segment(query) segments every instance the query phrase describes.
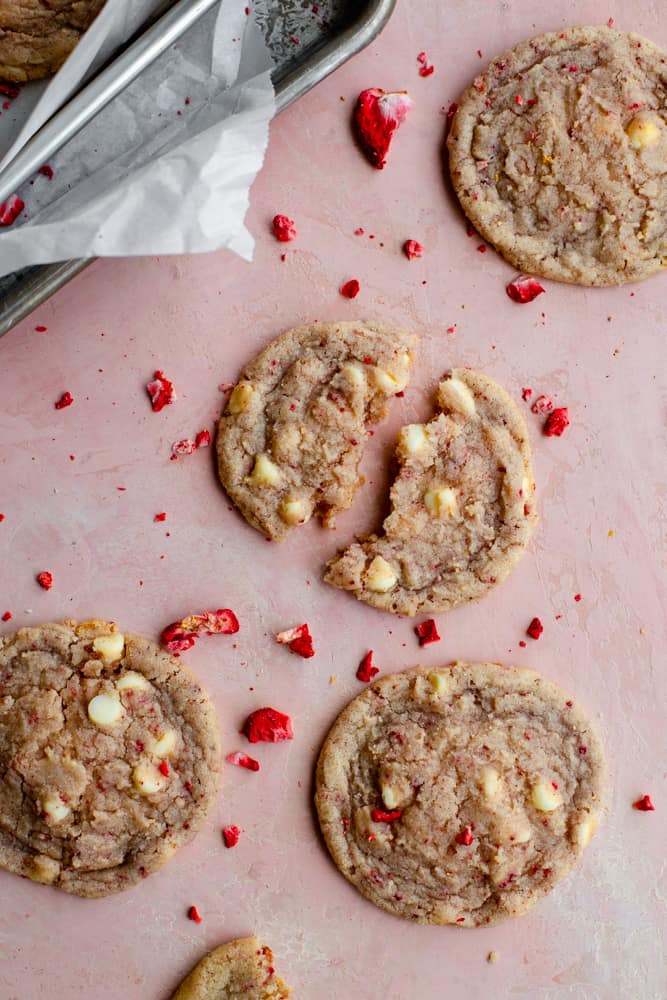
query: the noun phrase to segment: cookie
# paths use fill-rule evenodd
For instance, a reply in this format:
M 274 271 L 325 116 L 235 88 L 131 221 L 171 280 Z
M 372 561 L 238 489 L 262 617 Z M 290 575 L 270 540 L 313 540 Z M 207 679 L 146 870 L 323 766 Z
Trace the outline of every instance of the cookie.
M 359 599 L 380 609 L 407 615 L 444 611 L 481 597 L 493 586 L 505 578 L 521 556 L 536 523 L 533 480 L 527 431 L 523 418 L 507 393 L 487 376 L 467 369 L 454 369 L 439 383 L 438 412 L 429 423 L 404 426 L 399 436 L 396 456 L 400 471 L 390 490 L 391 510 L 383 525 L 382 533 L 356 542 L 329 561 L 324 579 L 335 587 L 351 591 Z
M 291 990 L 277 974 L 273 966 L 273 953 L 256 936 L 231 941 L 219 947 L 204 957 L 183 982 L 173 996 L 171 1000 L 286 1000 L 291 994 Z
M 215 714 L 207 696 L 192 675 L 176 659 L 149 640 L 119 633 L 112 623 L 93 621 L 80 624 L 69 622 L 22 629 L 0 639 L 0 867 L 81 896 L 98 897 L 128 888 L 168 862 L 178 847 L 190 841 L 202 823 L 215 794 L 220 763 L 220 744 Z
M 323 836 L 339 870 L 369 901 L 393 914 L 415 922 L 477 927 L 520 915 L 537 903 L 575 864 L 595 830 L 604 787 L 604 764 L 601 746 L 585 715 L 557 686 L 533 671 L 497 665 L 459 663 L 443 668 L 417 668 L 381 678 L 348 705 L 333 724 L 317 764 L 316 804 Z
M 103 6 L 105 0 L 22 0 L 0 0 L 0 79 L 20 83 L 51 75 L 59 69 Z
M 363 479 L 357 471 L 369 433 L 366 425 L 380 422 L 387 414 L 387 401 L 406 387 L 417 338 L 392 326 L 375 323 L 317 323 L 288 330 L 269 345 L 244 369 L 229 399 L 218 428 L 217 447 L 219 477 L 226 491 L 250 525 L 270 538 L 281 542 L 294 527 L 317 515 L 326 527 L 333 527 L 337 513 L 348 508 Z
M 645 278 L 667 265 L 667 184 L 664 167 L 667 150 L 667 56 L 647 39 L 605 27 L 576 27 L 526 40 L 493 61 L 464 94 L 455 113 L 448 142 L 451 179 L 466 214 L 482 236 L 519 270 L 580 285 L 614 285 Z

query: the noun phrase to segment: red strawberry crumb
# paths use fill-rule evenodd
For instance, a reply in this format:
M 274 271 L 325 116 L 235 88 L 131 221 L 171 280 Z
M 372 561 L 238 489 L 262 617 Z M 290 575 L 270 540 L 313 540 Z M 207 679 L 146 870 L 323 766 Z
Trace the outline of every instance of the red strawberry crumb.
M 360 288 L 360 282 L 356 279 L 352 279 L 344 283 L 340 290 L 340 294 L 345 297 L 351 299 L 355 298 L 359 294 Z
M 530 623 L 527 629 L 527 634 L 535 640 L 539 639 L 544 630 L 543 626 L 539 618 L 535 616 Z
M 313 645 L 313 641 L 307 623 L 294 628 L 280 632 L 275 635 L 275 639 L 279 643 L 288 645 L 291 652 L 306 658 L 312 657 L 315 653 Z
M 403 249 L 406 256 L 410 260 L 423 257 L 424 253 L 424 246 L 414 239 L 407 239 L 403 245 Z
M 450 334 L 455 334 L 457 329 L 457 324 L 453 324 L 453 325 L 448 327 L 447 329 L 447 333 Z
M 166 777 L 169 777 L 170 771 L 169 765 L 167 760 L 162 760 L 158 768 L 161 774 Z
M 610 17 L 607 22 L 607 26 L 610 28 L 612 28 L 613 27 L 615 22 L 613 17 Z
M 279 214 L 272 219 L 272 227 L 273 233 L 277 240 L 281 242 L 288 242 L 294 240 L 298 236 L 294 221 L 285 215 Z
M 54 174 L 53 168 L 48 164 L 44 164 L 39 168 L 38 173 L 46 177 L 52 181 Z
M 574 597 L 575 602 L 579 602 L 582 600 L 582 596 L 579 592 L 578 594 L 575 594 Z
M 532 301 L 546 291 L 537 279 L 524 275 L 517 278 L 506 286 L 507 295 L 515 302 L 520 303 L 527 303 Z
M 533 393 L 532 388 L 522 388 L 522 397 L 523 401 L 529 401 Z
M 487 252 L 487 246 L 483 244 L 477 247 L 477 251 L 482 254 Z
M 417 57 L 417 59 L 420 64 L 419 74 L 423 77 L 428 77 L 434 73 L 434 68 L 427 56 L 426 52 L 422 51 Z
M 524 104 L 524 98 L 520 95 L 515 95 L 514 99 L 516 104 L 520 106 Z
M 655 810 L 655 807 L 649 795 L 645 794 L 638 800 L 633 803 L 633 808 L 638 811 L 646 812 Z
M 391 823 L 401 818 L 402 810 L 398 809 L 387 811 L 376 809 L 371 809 L 371 815 L 373 822 L 380 823 L 378 822 Z
M 531 407 L 531 411 L 536 414 L 548 413 L 553 410 L 554 406 L 553 400 L 549 397 L 543 394 L 542 393 L 534 402 Z
M 200 431 L 196 434 L 195 441 L 195 449 L 198 449 L 202 447 L 206 447 L 210 446 L 211 439 L 211 435 L 209 430 L 205 429 Z
M 0 204 L 0 226 L 11 226 L 23 210 L 25 206 L 23 201 L 15 195 L 12 195 L 4 202 Z
M 71 405 L 74 401 L 73 397 L 69 391 L 65 391 L 60 398 L 54 405 L 57 410 L 65 408 Z
M 579 746 L 578 750 L 579 754 L 583 756 L 587 754 L 587 746 L 583 745 Z
M 12 100 L 19 96 L 21 88 L 17 84 L 11 83 L 0 83 L 0 93 Z
M 360 227 L 354 231 L 354 235 L 357 236 L 362 236 L 366 233 L 365 232 L 364 228 Z
M 470 826 L 466 826 L 464 829 L 455 836 L 455 840 L 457 844 L 464 846 L 468 846 L 472 844 L 473 840 L 472 830 Z
M 240 836 L 240 831 L 239 826 L 233 825 L 224 828 L 222 832 L 225 845 L 228 848 L 232 848 L 238 844 Z
M 544 425 L 543 432 L 545 436 L 561 436 L 570 423 L 569 416 L 569 412 L 567 407 L 561 407 L 552 411 L 547 418 Z
M 372 166 L 380 170 L 384 168 L 393 136 L 413 105 L 412 101 L 406 92 L 387 93 L 377 88 L 369 88 L 360 93 L 354 114 L 355 129 L 362 149 Z
M 157 513 L 154 517 L 154 521 L 157 522 L 162 522 L 166 521 L 167 516 L 166 512 L 159 512 L 161 513 Z
M 519 642 L 519 646 L 522 648 L 526 648 L 527 643 L 523 640 L 520 640 Z
M 172 654 L 178 654 L 192 647 L 200 635 L 229 634 L 235 634 L 239 629 L 238 619 L 230 609 L 219 609 L 215 611 L 209 611 L 189 616 L 166 627 L 161 634 L 160 641 Z
M 415 631 L 418 637 L 420 646 L 423 647 L 441 640 L 438 632 L 436 623 L 434 619 L 429 619 L 415 626 Z
M 369 650 L 360 663 L 355 676 L 361 681 L 365 683 L 369 683 L 375 675 L 379 674 L 379 669 L 372 664 L 373 651 Z
M 160 412 L 167 405 L 173 403 L 176 398 L 174 387 L 172 382 L 166 378 L 161 370 L 154 371 L 154 378 L 145 385 L 150 398 L 153 412 Z
M 203 918 L 202 918 L 195 904 L 189 907 L 187 914 L 188 918 L 189 919 L 198 924 L 202 923 Z
M 34 328 L 36 333 L 37 332 L 47 332 L 48 328 L 46 326 L 40 325 Z
M 12 619 L 12 613 L 9 611 L 5 611 L 3 615 L 2 616 L 2 621 L 6 622 Z
M 260 770 L 260 765 L 257 760 L 242 752 L 237 751 L 227 755 L 226 760 L 230 764 L 256 772 Z
M 294 735 L 291 720 L 288 716 L 270 707 L 265 707 L 255 711 L 248 716 L 241 731 L 251 743 L 262 742 L 275 743 L 293 739 Z
M 36 579 L 38 583 L 42 588 L 46 590 L 50 590 L 53 584 L 53 577 L 51 573 L 47 571 L 44 571 L 37 574 Z

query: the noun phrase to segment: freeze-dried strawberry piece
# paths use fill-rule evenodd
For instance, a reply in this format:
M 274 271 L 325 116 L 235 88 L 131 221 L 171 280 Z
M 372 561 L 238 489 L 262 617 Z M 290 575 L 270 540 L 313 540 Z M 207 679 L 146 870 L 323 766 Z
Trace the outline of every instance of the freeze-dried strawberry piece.
M 47 571 L 44 571 L 37 574 L 36 579 L 38 583 L 42 588 L 46 590 L 50 590 L 53 584 L 53 577 L 51 573 Z
M 541 394 L 531 406 L 531 411 L 536 414 L 548 413 L 553 410 L 554 406 L 553 400 L 549 397 L 543 394 Z
M 307 623 L 299 626 L 276 634 L 275 638 L 278 643 L 285 644 L 289 646 L 291 652 L 306 658 L 312 657 L 315 653 L 313 645 L 313 641 Z
M 522 401 L 529 401 L 533 393 L 532 388 L 522 388 Z
M 423 257 L 424 253 L 424 246 L 414 239 L 409 239 L 404 242 L 403 249 L 405 254 L 409 260 Z
M 211 439 L 211 435 L 209 429 L 200 430 L 196 435 L 194 444 L 195 450 L 204 447 L 210 446 Z
M 340 289 L 340 294 L 348 298 L 353 299 L 359 294 L 360 288 L 360 282 L 356 279 L 352 279 L 343 284 L 343 285 Z
M 522 275 L 511 282 L 506 286 L 507 295 L 515 302 L 520 303 L 527 303 L 532 301 L 541 294 L 545 292 L 544 287 L 534 278 L 526 275 Z
M 437 626 L 434 619 L 429 619 L 415 626 L 415 631 L 418 637 L 420 646 L 425 646 L 438 641 L 441 639 L 437 630 Z
M 645 794 L 638 800 L 633 803 L 633 809 L 640 811 L 654 811 L 655 808 L 649 795 Z
M 397 809 L 388 811 L 377 809 L 372 809 L 371 814 L 372 820 L 377 823 L 381 822 L 390 823 L 400 819 L 403 810 Z
M 190 439 L 183 439 L 173 443 L 171 447 L 172 457 L 180 455 L 191 455 L 196 449 L 195 442 Z
M 188 918 L 198 924 L 202 923 L 202 918 L 195 904 L 189 907 L 187 914 Z
M 0 204 L 0 226 L 6 227 L 12 225 L 13 223 L 23 210 L 25 206 L 23 201 L 17 195 L 12 195 L 4 202 Z
M 531 621 L 527 629 L 527 634 L 535 640 L 539 639 L 544 630 L 541 620 L 537 617 L 534 617 Z
M 290 717 L 270 707 L 265 707 L 255 711 L 248 716 L 241 731 L 251 743 L 264 742 L 275 743 L 293 739 L 294 734 Z
M 567 407 L 562 407 L 554 410 L 549 415 L 544 425 L 543 432 L 546 436 L 561 436 L 570 423 L 569 416 L 569 412 Z
M 15 99 L 20 93 L 21 88 L 17 84 L 11 83 L 0 83 L 0 93 L 11 100 Z
M 161 370 L 155 370 L 153 380 L 146 384 L 146 389 L 150 397 L 152 408 L 154 412 L 160 412 L 167 405 L 173 403 L 176 398 L 174 387 L 172 382 L 166 378 Z
M 473 836 L 471 826 L 467 826 L 455 836 L 455 840 L 457 844 L 464 846 L 470 846 L 473 841 Z
M 420 64 L 419 74 L 423 77 L 428 77 L 434 73 L 434 67 L 428 58 L 427 53 L 423 51 L 418 54 L 417 59 Z
M 245 753 L 236 751 L 227 755 L 226 760 L 228 763 L 256 772 L 260 770 L 260 766 L 259 762 Z
M 394 133 L 405 118 L 414 103 L 406 92 L 386 92 L 377 88 L 369 88 L 360 93 L 354 115 L 354 121 L 359 141 L 364 152 L 372 165 L 378 169 L 383 169 L 391 142 Z
M 2 621 L 5 622 L 11 620 L 12 616 L 12 612 L 8 611 L 5 611 L 2 616 Z
M 277 240 L 281 242 L 288 242 L 296 238 L 297 234 L 294 221 L 285 215 L 279 214 L 273 218 L 272 225 L 273 233 Z
M 52 180 L 54 175 L 54 171 L 52 167 L 48 164 L 44 164 L 38 168 L 38 173 L 46 177 L 50 180 Z
M 356 675 L 359 680 L 366 683 L 370 682 L 374 676 L 379 673 L 379 669 L 372 664 L 373 650 L 369 650 L 363 658 L 357 670 Z
M 166 521 L 167 516 L 166 512 L 159 512 L 161 513 L 157 513 L 154 517 L 154 521 L 157 522 L 162 522 Z
M 240 836 L 240 828 L 234 824 L 223 829 L 222 833 L 225 845 L 228 848 L 232 848 L 238 844 Z
M 73 397 L 69 391 L 64 391 L 60 398 L 54 405 L 57 410 L 65 408 L 71 405 L 74 401 Z
M 169 764 L 167 760 L 162 760 L 158 768 L 159 771 L 163 776 L 168 777 L 170 776 L 170 771 Z
M 200 634 L 235 634 L 239 629 L 238 619 L 230 609 L 220 609 L 216 611 L 206 611 L 199 615 L 192 615 L 169 625 L 163 630 L 160 641 L 171 653 L 178 654 L 191 648 Z

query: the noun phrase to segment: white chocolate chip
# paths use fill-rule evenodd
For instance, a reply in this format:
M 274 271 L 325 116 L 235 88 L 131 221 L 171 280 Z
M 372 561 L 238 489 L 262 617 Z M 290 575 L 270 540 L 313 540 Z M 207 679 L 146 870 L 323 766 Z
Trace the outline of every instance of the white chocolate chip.
M 488 798 L 493 798 L 497 795 L 500 788 L 501 782 L 500 776 L 496 769 L 487 765 L 482 770 L 480 774 L 480 786 L 484 794 Z
M 512 836 L 512 843 L 519 844 L 527 843 L 532 837 L 532 830 L 528 824 L 513 833 Z
M 383 802 L 387 809 L 393 809 L 397 807 L 399 799 L 395 790 L 391 785 L 385 783 L 381 783 L 381 794 Z
M 228 411 L 233 415 L 237 415 L 243 412 L 247 409 L 255 389 L 252 383 L 241 381 L 235 386 L 230 395 L 228 402 Z
M 531 802 L 538 811 L 547 812 L 553 811 L 562 805 L 563 799 L 557 789 L 554 789 L 552 784 L 545 781 L 540 781 L 531 789 Z
M 280 469 L 265 454 L 258 454 L 255 458 L 254 466 L 251 474 L 245 480 L 250 484 L 256 486 L 278 486 L 282 479 L 282 475 Z
M 93 642 L 92 646 L 93 650 L 101 655 L 104 661 L 111 662 L 121 659 L 124 651 L 125 639 L 121 633 L 117 632 L 109 635 L 96 637 Z
M 522 485 L 521 492 L 524 499 L 529 498 L 532 492 L 531 485 L 530 481 L 528 477 L 523 477 L 522 481 Z
M 398 577 L 392 567 L 383 557 L 378 555 L 371 562 L 365 574 L 365 579 L 368 589 L 374 592 L 384 593 L 392 589 L 396 584 Z
M 584 848 L 590 841 L 595 831 L 597 824 L 597 817 L 593 814 L 588 814 L 578 823 L 573 828 L 570 835 L 573 843 Z
M 160 772 L 156 766 L 151 763 L 145 761 L 136 765 L 133 771 L 133 783 L 141 795 L 149 795 L 157 793 L 164 790 L 169 780 Z
M 116 683 L 116 687 L 118 691 L 133 690 L 144 690 L 150 688 L 151 684 L 144 675 L 134 671 L 127 671 L 119 677 Z
M 43 800 L 42 805 L 42 810 L 51 821 L 55 823 L 63 821 L 71 812 L 70 808 L 63 802 L 59 796 L 54 797 L 49 797 Z
M 362 387 L 366 385 L 366 373 L 360 364 L 351 362 L 344 365 L 341 372 L 354 387 Z
M 161 759 L 171 756 L 174 752 L 177 746 L 178 738 L 176 731 L 172 729 L 167 729 L 159 738 L 154 741 L 150 747 L 150 752 Z
M 475 414 L 476 408 L 473 394 L 466 384 L 457 378 L 451 378 L 442 381 L 439 386 L 438 393 L 438 398 L 440 406 L 462 414 L 465 416 L 471 416 Z
M 424 496 L 424 502 L 428 510 L 435 516 L 443 520 L 456 515 L 458 511 L 457 501 L 455 491 L 448 487 L 443 487 L 427 491 Z
M 119 698 L 105 694 L 101 694 L 92 698 L 88 705 L 87 711 L 89 719 L 95 724 L 101 727 L 111 726 L 120 720 L 123 714 L 123 708 Z
M 660 139 L 660 133 L 659 120 L 656 115 L 646 111 L 638 114 L 632 118 L 626 127 L 626 132 L 631 146 L 636 150 L 652 146 Z
M 440 695 L 448 692 L 450 686 L 447 678 L 442 672 L 433 672 L 428 675 L 428 680 L 436 693 Z
M 32 860 L 31 870 L 29 874 L 31 879 L 39 883 L 48 884 L 54 883 L 58 878 L 61 871 L 61 867 L 58 861 L 45 855 L 37 855 Z
M 401 429 L 401 443 L 409 454 L 414 454 L 422 450 L 428 444 L 428 435 L 423 424 L 410 424 Z
M 312 511 L 310 503 L 306 500 L 302 498 L 287 498 L 281 502 L 279 509 L 279 513 L 282 520 L 289 525 L 294 525 L 307 522 L 311 518 Z
M 381 368 L 375 367 L 371 369 L 374 381 L 377 387 L 384 392 L 388 394 L 394 394 L 403 390 L 409 381 L 407 372 L 403 375 L 397 377 L 391 373 Z

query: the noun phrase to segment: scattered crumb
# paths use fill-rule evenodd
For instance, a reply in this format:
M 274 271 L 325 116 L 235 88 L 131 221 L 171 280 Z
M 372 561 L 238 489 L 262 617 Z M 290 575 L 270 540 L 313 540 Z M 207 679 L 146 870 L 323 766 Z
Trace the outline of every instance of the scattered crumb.
M 337 678 L 337 674 L 331 674 L 329 680 L 329 684 L 332 685 L 336 682 Z
M 493 950 L 488 953 L 486 961 L 490 964 L 493 964 L 497 962 L 499 958 L 499 952 Z

